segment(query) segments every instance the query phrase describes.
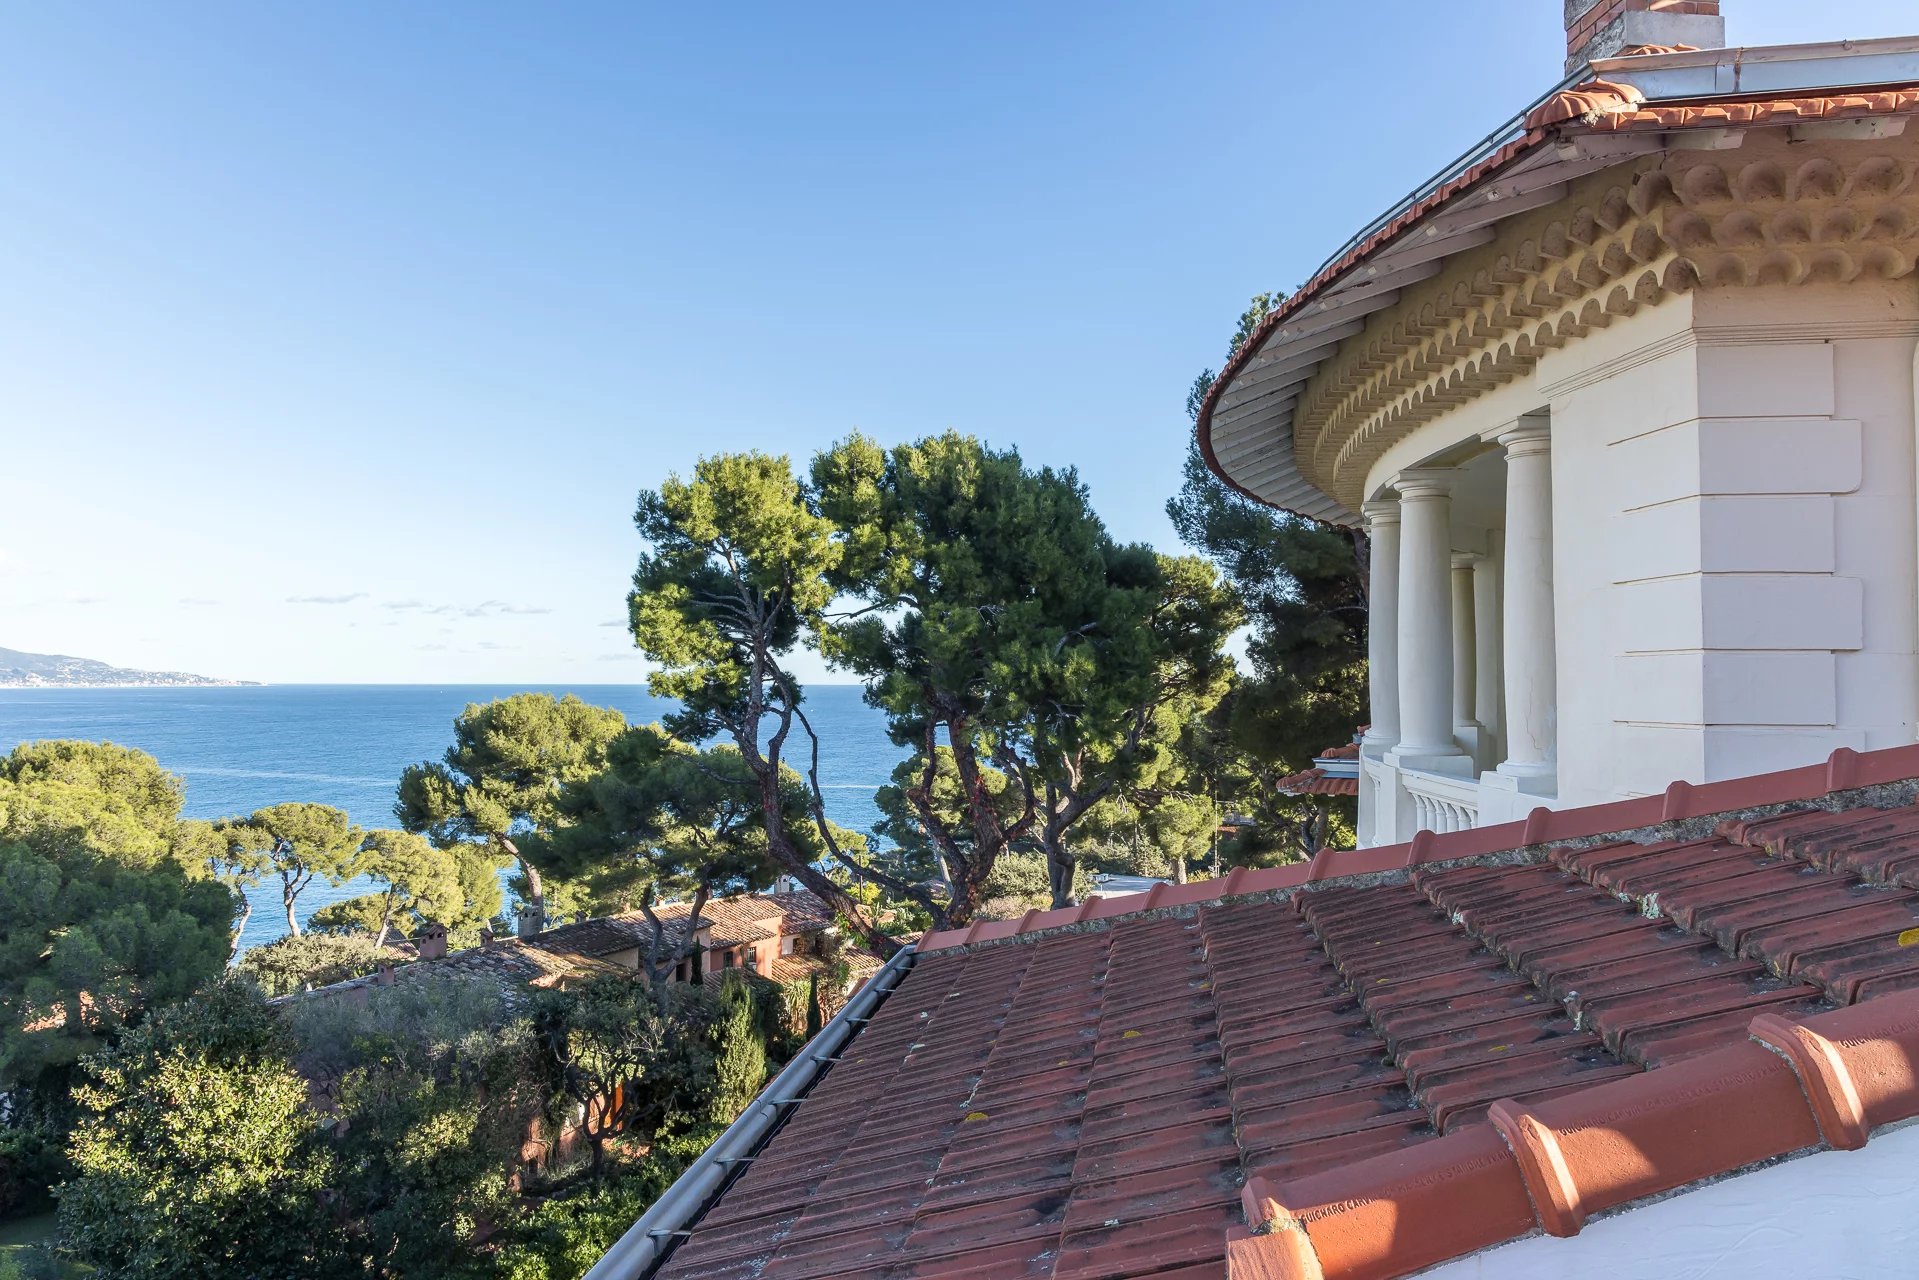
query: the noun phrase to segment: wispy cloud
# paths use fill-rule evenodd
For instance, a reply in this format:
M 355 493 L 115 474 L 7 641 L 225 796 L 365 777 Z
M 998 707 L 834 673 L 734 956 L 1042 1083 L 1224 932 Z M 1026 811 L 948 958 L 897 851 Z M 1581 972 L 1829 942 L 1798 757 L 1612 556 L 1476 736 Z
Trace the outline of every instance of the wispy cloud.
M 414 646 L 417 651 L 429 652 L 446 651 L 449 646 L 441 643 L 428 643 Z
M 628 624 L 628 620 L 624 619 L 616 619 L 596 624 L 600 627 L 605 628 L 625 628 Z
M 346 594 L 291 596 L 286 598 L 286 603 L 297 604 L 324 605 L 343 605 L 367 598 L 368 592 L 355 592 Z
M 217 606 L 220 602 L 213 599 L 198 597 L 181 597 L 177 603 L 183 606 L 196 607 L 206 607 Z
M 542 615 L 552 613 L 551 607 L 521 605 L 495 600 L 488 600 L 476 605 L 467 606 L 450 603 L 432 603 L 412 598 L 401 600 L 381 602 L 381 608 L 398 611 L 413 611 L 432 616 L 454 616 L 472 618 L 500 615 Z

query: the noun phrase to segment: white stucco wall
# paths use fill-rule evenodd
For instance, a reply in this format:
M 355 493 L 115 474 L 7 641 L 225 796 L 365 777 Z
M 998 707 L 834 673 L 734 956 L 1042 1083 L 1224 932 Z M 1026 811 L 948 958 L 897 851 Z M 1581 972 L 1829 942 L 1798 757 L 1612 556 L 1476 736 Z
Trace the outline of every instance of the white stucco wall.
M 1400 468 L 1463 457 L 1479 435 L 1527 413 L 1549 408 L 1552 421 L 1561 807 L 1659 791 L 1675 779 L 1702 782 L 1808 763 L 1843 745 L 1861 750 L 1912 742 L 1919 727 L 1919 486 L 1915 481 L 1914 361 L 1919 335 L 1919 280 L 1697 290 L 1646 309 L 1548 354 L 1530 374 L 1466 404 L 1395 445 L 1372 470 L 1369 486 L 1383 489 Z M 1457 504 L 1454 535 L 1459 550 L 1481 549 L 1497 507 L 1477 497 Z
M 1878 1135 L 1860 1151 L 1826 1151 L 1728 1179 L 1587 1224 L 1578 1236 L 1563 1239 L 1540 1236 L 1517 1241 L 1419 1273 L 1428 1280 L 1727 1280 L 1746 1277 L 1817 1277 L 1823 1280 L 1876 1280 L 1919 1273 L 1919 1126 Z

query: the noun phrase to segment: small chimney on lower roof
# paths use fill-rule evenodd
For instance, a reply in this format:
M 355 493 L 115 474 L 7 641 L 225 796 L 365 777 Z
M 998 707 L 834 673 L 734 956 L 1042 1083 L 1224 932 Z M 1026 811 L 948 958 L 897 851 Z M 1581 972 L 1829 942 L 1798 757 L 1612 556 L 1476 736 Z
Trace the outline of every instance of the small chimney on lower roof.
M 434 922 L 426 925 L 419 935 L 417 942 L 417 955 L 419 959 L 426 960 L 443 958 L 448 952 L 448 936 L 446 927 L 442 924 Z
M 516 933 L 522 939 L 529 939 L 537 936 L 543 931 L 545 923 L 543 909 L 537 904 L 523 904 L 516 910 Z
M 1725 43 L 1724 21 L 1720 12 L 1720 0 L 1563 0 L 1567 45 L 1566 71 L 1570 73 L 1589 62 L 1618 55 L 1623 49 L 1648 45 L 1664 46 L 1687 45 L 1697 48 L 1722 48 Z

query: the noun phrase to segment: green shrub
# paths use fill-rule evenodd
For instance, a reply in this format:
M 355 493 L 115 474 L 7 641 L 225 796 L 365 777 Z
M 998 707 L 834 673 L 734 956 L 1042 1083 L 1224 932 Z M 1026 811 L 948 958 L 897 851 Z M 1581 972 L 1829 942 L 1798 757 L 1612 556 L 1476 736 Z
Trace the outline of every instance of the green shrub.
M 716 1077 L 709 1114 L 712 1120 L 726 1124 L 743 1111 L 764 1085 L 767 1072 L 766 1044 L 749 979 L 736 972 L 727 972 L 720 986 L 713 1038 Z
M 64 1152 L 65 1134 L 38 1125 L 25 1124 L 0 1128 L 0 1219 L 42 1212 L 52 1207 L 51 1187 L 64 1177 L 68 1169 Z
M 77 1176 L 58 1190 L 61 1235 L 80 1260 L 116 1280 L 250 1280 L 263 1275 L 324 1275 L 333 1236 L 318 1209 L 320 1191 L 332 1182 L 331 1160 L 318 1139 L 304 1081 L 292 1068 L 285 1035 L 273 1013 L 249 983 L 227 980 L 204 995 L 161 1011 L 112 1049 L 87 1060 L 75 1096 L 82 1113 L 70 1146 Z
M 236 968 L 257 982 L 269 996 L 286 995 L 372 973 L 389 954 L 375 944 L 372 938 L 359 934 L 310 933 L 302 936 L 289 935 L 269 944 L 248 949 L 241 957 Z
M 631 1164 L 610 1166 L 604 1176 L 585 1181 L 565 1193 L 543 1201 L 522 1219 L 499 1254 L 496 1274 L 503 1280 L 578 1280 L 724 1130 L 723 1125 L 709 1123 L 656 1142 L 646 1158 Z

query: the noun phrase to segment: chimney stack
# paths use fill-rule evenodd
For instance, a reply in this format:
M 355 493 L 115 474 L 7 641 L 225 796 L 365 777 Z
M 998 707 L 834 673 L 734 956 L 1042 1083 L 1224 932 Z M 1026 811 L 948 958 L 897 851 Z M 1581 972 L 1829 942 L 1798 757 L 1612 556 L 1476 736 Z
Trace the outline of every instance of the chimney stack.
M 447 928 L 442 924 L 434 922 L 426 925 L 422 930 L 417 941 L 417 954 L 419 959 L 426 960 L 443 958 L 447 954 L 448 946 Z
M 534 904 L 523 904 L 516 910 L 516 933 L 522 939 L 528 939 L 538 936 L 545 928 L 544 911 Z
M 1646 45 L 1687 45 L 1699 48 L 1724 48 L 1725 36 L 1719 0 L 1564 0 L 1567 52 L 1566 69 L 1569 73 L 1594 60 L 1617 56 L 1623 49 Z

